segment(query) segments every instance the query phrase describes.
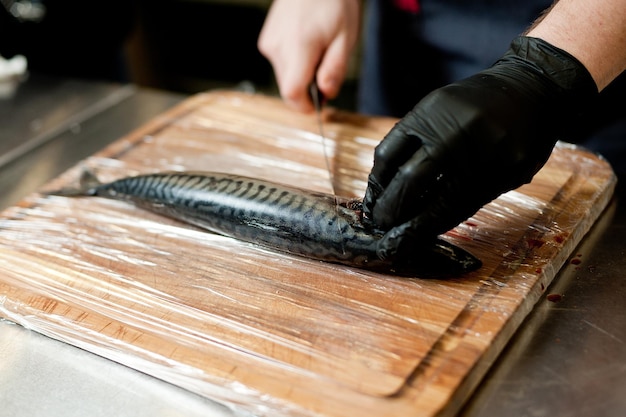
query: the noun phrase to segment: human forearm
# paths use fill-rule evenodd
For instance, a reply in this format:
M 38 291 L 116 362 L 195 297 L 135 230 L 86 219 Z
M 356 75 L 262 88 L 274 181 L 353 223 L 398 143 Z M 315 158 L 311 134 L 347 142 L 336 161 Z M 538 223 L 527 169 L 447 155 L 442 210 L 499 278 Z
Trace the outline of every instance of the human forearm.
M 626 0 L 561 0 L 553 6 L 551 10 L 527 32 L 528 36 L 540 38 L 568 52 L 581 61 L 593 77 L 600 91 L 616 77 L 626 69 Z

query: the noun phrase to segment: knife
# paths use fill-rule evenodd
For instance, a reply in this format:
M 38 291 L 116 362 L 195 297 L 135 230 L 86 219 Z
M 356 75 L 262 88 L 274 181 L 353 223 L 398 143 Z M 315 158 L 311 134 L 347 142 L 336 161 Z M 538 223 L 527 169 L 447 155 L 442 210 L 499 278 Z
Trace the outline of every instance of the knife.
M 315 79 L 311 83 L 309 89 L 309 93 L 314 106 L 317 118 L 318 127 L 324 154 L 326 166 L 328 172 L 331 189 L 335 196 L 336 192 L 334 184 L 334 177 L 331 168 L 330 160 L 327 151 L 326 143 L 327 141 L 324 131 L 323 125 L 322 110 L 324 99 L 323 93 L 319 89 L 319 88 Z
M 323 127 L 322 108 L 324 100 L 323 94 L 319 89 L 315 79 L 310 83 L 309 91 L 316 113 L 319 132 L 321 139 L 327 171 L 332 192 L 335 197 L 335 210 L 339 212 L 339 202 L 335 188 L 333 171 L 332 171 L 329 157 L 327 152 L 326 143 L 327 142 Z M 337 222 L 338 232 L 341 236 L 343 233 L 339 224 Z M 342 242 L 342 251 L 345 255 L 345 249 Z

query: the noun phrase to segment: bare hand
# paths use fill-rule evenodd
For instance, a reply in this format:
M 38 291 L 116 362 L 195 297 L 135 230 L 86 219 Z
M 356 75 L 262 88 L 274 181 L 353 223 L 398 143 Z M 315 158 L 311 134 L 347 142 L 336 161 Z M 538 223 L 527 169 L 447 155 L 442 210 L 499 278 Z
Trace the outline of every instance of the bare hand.
M 270 61 L 273 66 L 281 96 L 291 106 L 303 112 L 313 111 L 313 105 L 309 97 L 308 85 L 316 77 L 319 89 L 327 99 L 331 99 L 337 96 L 347 71 L 350 54 L 358 38 L 360 17 L 359 0 L 275 0 L 271 7 L 258 40 L 258 49 Z

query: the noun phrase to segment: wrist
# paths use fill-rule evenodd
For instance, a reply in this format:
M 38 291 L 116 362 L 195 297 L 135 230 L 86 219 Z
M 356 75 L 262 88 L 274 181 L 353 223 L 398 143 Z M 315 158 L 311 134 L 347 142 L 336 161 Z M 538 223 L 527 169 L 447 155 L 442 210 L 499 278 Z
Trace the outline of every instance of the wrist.
M 509 50 L 494 66 L 509 61 L 516 61 L 529 70 L 533 71 L 553 84 L 565 94 L 579 95 L 585 98 L 592 98 L 599 92 L 594 79 L 583 63 L 570 53 L 553 45 L 542 39 L 529 36 L 519 36 L 512 41 Z
M 532 91 L 537 96 L 537 106 L 550 108 L 554 122 L 566 122 L 577 114 L 583 113 L 598 96 L 598 89 L 594 80 L 590 73 L 578 59 L 569 53 L 541 39 L 527 36 L 519 36 L 512 41 L 510 48 L 487 72 L 492 72 L 503 77 L 515 77 L 514 84 L 519 86 L 526 95 Z
M 528 36 L 539 38 L 575 56 L 589 71 L 600 91 L 604 88 L 626 68 L 626 10 L 623 0 L 611 0 L 596 2 L 585 0 L 570 0 L 556 2 L 550 10 L 536 22 L 527 33 Z

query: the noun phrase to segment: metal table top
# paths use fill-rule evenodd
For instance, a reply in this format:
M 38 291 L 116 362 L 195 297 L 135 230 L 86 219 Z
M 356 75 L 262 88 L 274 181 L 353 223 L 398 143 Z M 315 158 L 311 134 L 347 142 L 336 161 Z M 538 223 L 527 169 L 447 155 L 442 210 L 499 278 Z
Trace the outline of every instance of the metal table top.
M 626 195 L 626 188 L 619 183 L 615 198 L 575 252 L 580 263 L 566 265 L 494 364 L 481 384 L 460 414 L 464 417 L 504 415 L 527 416 L 621 416 L 626 414 L 626 311 L 626 287 L 620 282 L 626 270 L 626 242 L 623 237 L 626 226 L 626 206 L 621 203 Z M 185 98 L 179 95 L 129 86 L 32 76 L 12 98 L 0 99 L 0 209 L 9 206 L 76 163 Z M 208 400 L 110 361 L 4 321 L 0 321 L 0 416 L 133 416 L 137 417 L 182 416 L 230 416 L 229 410 Z

